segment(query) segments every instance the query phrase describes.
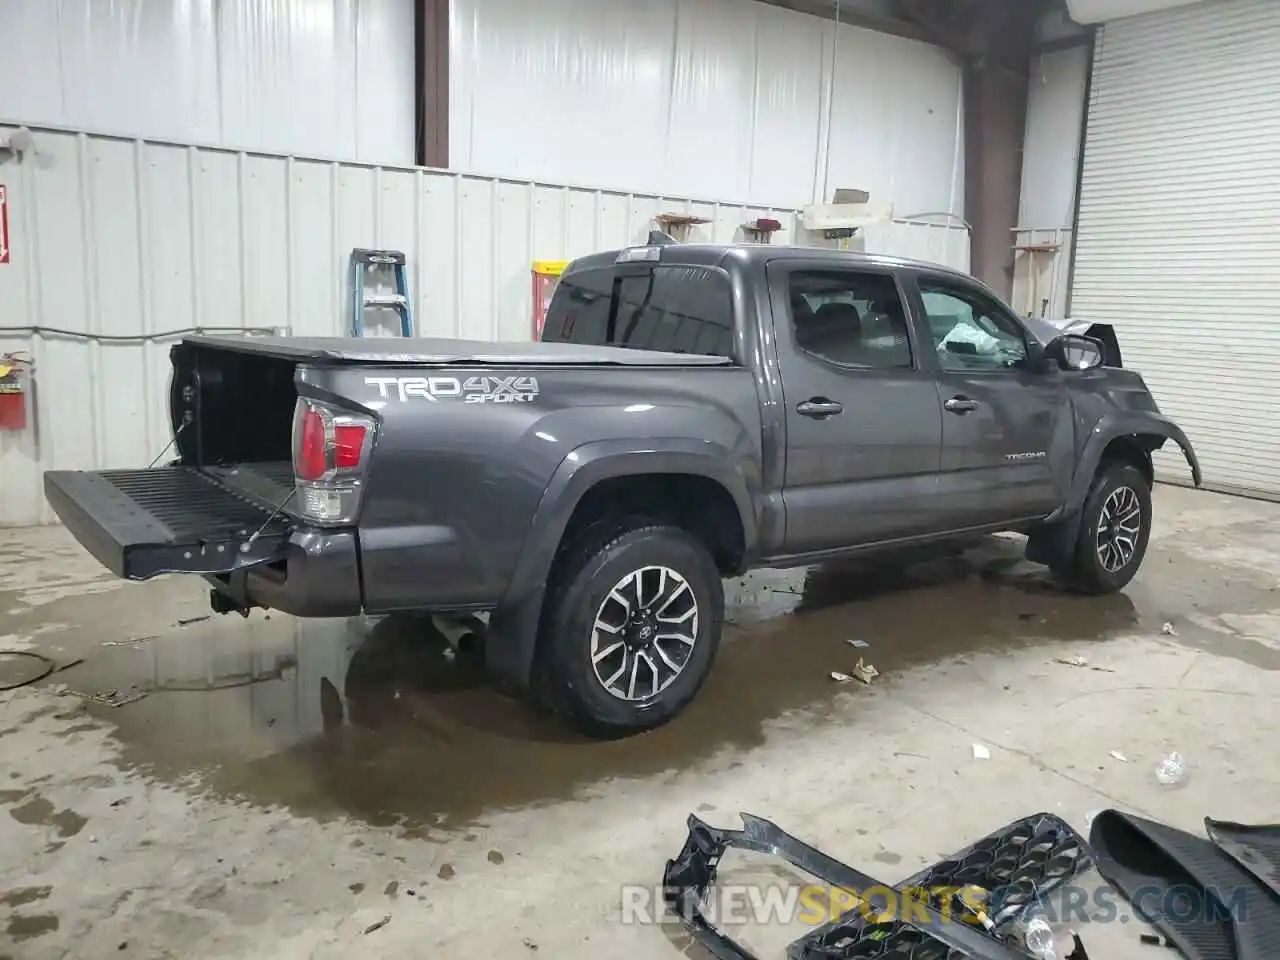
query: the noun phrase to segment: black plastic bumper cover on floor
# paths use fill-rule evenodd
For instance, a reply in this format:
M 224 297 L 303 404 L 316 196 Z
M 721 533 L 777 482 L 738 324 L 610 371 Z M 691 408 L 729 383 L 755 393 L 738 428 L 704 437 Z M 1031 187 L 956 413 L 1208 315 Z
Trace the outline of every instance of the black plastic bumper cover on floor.
M 663 881 L 667 904 L 700 944 L 721 960 L 754 960 L 754 955 L 711 924 L 702 906 L 725 850 L 735 848 L 778 856 L 822 882 L 859 897 L 876 888 L 911 892 L 919 907 L 910 918 L 878 919 L 856 909 L 791 944 L 787 952 L 791 960 L 886 957 L 901 960 L 955 960 L 964 956 L 984 960 L 1025 960 L 1027 953 L 1005 939 L 1006 932 L 1027 913 L 1027 908 L 1090 866 L 1085 841 L 1061 819 L 1044 813 L 1015 822 L 892 888 L 790 836 L 770 822 L 743 813 L 743 831 L 719 830 L 691 815 L 688 836 L 679 856 L 667 863 Z M 968 886 L 981 886 L 989 895 L 991 933 L 976 923 L 956 921 L 966 907 L 958 902 L 943 904 L 935 890 Z M 928 890 L 928 899 L 914 895 Z
M 1089 838 L 1099 873 L 1129 901 L 1138 915 L 1159 930 L 1190 960 L 1266 960 L 1280 956 L 1280 901 L 1256 878 L 1273 877 L 1263 860 L 1276 854 L 1275 827 L 1255 827 L 1206 821 L 1212 840 L 1117 810 L 1105 810 L 1095 818 Z
M 98 560 L 121 579 L 146 580 L 162 574 L 184 572 L 206 574 L 226 573 L 275 558 L 291 531 L 288 518 L 235 493 L 191 467 L 169 466 L 141 470 L 53 471 L 44 474 L 45 496 L 70 533 Z
M 1276 897 L 1280 899 L 1280 825 L 1249 825 L 1205 818 L 1206 832 L 1213 843 L 1262 884 Z

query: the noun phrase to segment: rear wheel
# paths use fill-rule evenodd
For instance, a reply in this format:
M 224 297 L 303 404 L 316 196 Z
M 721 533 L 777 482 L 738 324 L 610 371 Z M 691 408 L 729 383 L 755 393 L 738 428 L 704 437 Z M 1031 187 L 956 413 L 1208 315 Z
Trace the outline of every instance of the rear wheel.
M 1075 550 L 1068 568 L 1062 572 L 1073 587 L 1086 593 L 1101 594 L 1119 591 L 1129 583 L 1136 574 L 1144 558 L 1149 538 L 1152 514 L 1151 489 L 1146 477 L 1137 467 L 1124 462 L 1114 461 L 1103 465 L 1096 477 L 1084 505 Z
M 590 736 L 614 738 L 658 727 L 678 715 L 698 692 L 713 663 L 723 622 L 723 590 L 719 572 L 706 546 L 685 531 L 669 525 L 647 524 L 629 529 L 615 527 L 588 537 L 559 563 L 549 591 L 540 641 L 536 681 L 541 700 L 578 730 Z

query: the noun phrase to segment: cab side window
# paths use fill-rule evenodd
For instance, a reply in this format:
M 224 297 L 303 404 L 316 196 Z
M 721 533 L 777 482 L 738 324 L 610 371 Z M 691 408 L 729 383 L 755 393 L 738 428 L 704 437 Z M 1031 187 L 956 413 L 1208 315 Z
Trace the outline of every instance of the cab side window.
M 596 268 L 568 274 L 559 283 L 550 305 L 542 337 L 544 341 L 613 346 L 669 352 L 734 357 L 735 347 L 734 311 L 731 286 L 725 276 L 704 266 L 664 265 L 619 276 L 612 268 Z
M 731 289 L 726 278 L 712 270 L 697 266 L 661 265 L 640 275 L 617 277 L 617 306 L 612 343 L 620 346 L 679 353 L 734 357 L 734 318 Z
M 789 278 L 789 296 L 794 337 L 797 348 L 818 358 L 846 367 L 865 369 L 910 369 L 913 361 L 904 308 L 894 279 L 886 274 L 843 270 L 823 271 L 795 271 Z
M 558 285 L 548 309 L 542 335 L 542 341 L 586 344 L 602 344 L 606 342 L 610 315 L 613 277 L 611 269 L 592 269 L 565 276 Z
M 925 280 L 918 284 L 934 346 L 943 370 L 964 372 L 1018 369 L 1025 366 L 1028 354 L 1024 331 L 993 299 L 979 292 Z

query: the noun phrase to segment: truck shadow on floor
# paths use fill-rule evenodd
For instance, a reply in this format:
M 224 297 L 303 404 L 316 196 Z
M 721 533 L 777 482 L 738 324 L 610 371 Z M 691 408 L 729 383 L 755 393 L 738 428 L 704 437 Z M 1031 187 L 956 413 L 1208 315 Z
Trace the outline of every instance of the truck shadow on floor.
M 904 554 L 788 571 L 759 571 L 726 583 L 728 623 L 712 675 L 694 703 L 672 724 L 643 736 L 607 743 L 585 741 L 492 685 L 472 657 L 455 653 L 428 618 L 397 616 L 369 622 L 300 622 L 277 616 L 253 642 L 256 659 L 267 657 L 271 642 L 283 645 L 286 625 L 297 632 L 287 642 L 296 662 L 243 689 L 194 693 L 159 692 L 111 714 L 128 764 L 177 778 L 198 769 L 214 791 L 319 817 L 348 816 L 423 832 L 462 827 L 494 809 L 525 807 L 573 797 L 585 788 L 614 779 L 658 777 L 705 763 L 710 770 L 735 767 L 742 752 L 764 741 L 770 720 L 801 710 L 815 725 L 852 708 L 836 693 L 862 689 L 835 683 L 831 671 L 849 671 L 860 657 L 878 668 L 882 685 L 903 671 L 984 650 L 1004 650 L 1044 641 L 1092 641 L 1132 628 L 1138 615 L 1126 595 L 1080 598 L 1054 591 L 1035 568 L 1020 562 L 1016 544 L 991 539 L 961 551 Z M 221 633 L 247 628 L 224 620 L 206 625 Z

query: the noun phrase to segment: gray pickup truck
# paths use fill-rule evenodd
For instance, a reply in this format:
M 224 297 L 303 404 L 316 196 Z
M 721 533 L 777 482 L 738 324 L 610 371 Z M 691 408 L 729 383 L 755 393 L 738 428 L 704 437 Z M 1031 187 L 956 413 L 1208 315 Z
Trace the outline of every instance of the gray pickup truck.
M 1183 451 L 1198 486 L 1200 469 L 1184 432 L 1162 415 L 1139 373 L 1106 365 L 1097 340 L 1027 326 L 993 292 L 966 275 L 922 263 L 807 248 L 669 244 L 636 247 L 580 258 L 565 273 L 549 308 L 542 342 L 508 344 L 422 339 L 190 338 L 173 347 L 170 407 L 177 459 L 156 469 L 47 472 L 46 496 L 71 533 L 116 576 L 139 581 L 170 572 L 202 575 L 219 613 L 270 607 L 302 617 L 423 612 L 491 612 L 484 654 L 489 670 L 593 736 L 618 736 L 656 726 L 675 716 L 695 695 L 713 665 L 723 622 L 722 579 L 756 567 L 791 567 L 864 551 L 1006 530 L 1029 534 L 1028 554 L 1080 591 L 1113 592 L 1129 583 L 1143 559 L 1151 523 L 1152 452 L 1171 438 Z

